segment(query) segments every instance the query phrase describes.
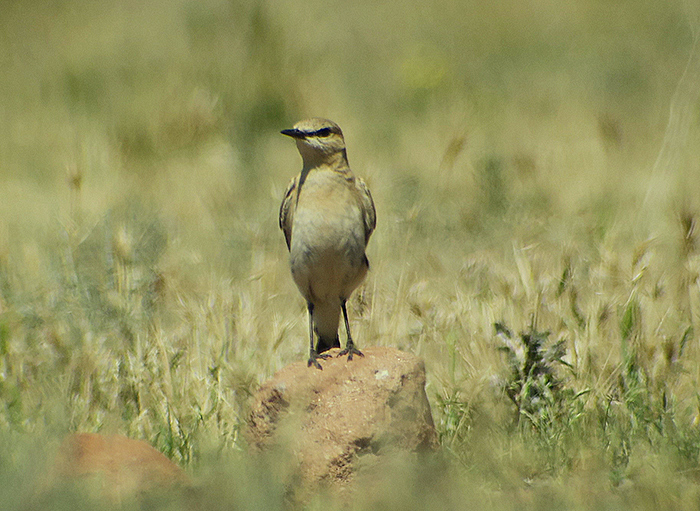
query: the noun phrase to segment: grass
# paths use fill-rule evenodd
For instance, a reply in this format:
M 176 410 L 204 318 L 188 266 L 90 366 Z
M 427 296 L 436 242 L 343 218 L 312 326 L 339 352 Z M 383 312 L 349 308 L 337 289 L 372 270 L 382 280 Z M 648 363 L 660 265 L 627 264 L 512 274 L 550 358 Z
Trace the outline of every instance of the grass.
M 7 1 L 0 11 L 0 187 L 0 469 L 2 502 L 7 509 L 19 508 L 45 458 L 70 431 L 118 432 L 148 441 L 203 482 L 208 507 L 288 508 L 279 479 L 248 461 L 240 433 L 255 387 L 286 364 L 305 356 L 306 311 L 289 275 L 283 238 L 275 223 L 281 194 L 300 163 L 295 147 L 277 133 L 305 116 L 320 115 L 335 119 L 345 130 L 351 166 L 368 181 L 377 205 L 379 224 L 368 250 L 373 270 L 350 302 L 353 331 L 360 345 L 396 346 L 425 358 L 429 395 L 444 455 L 424 470 L 398 460 L 354 506 L 358 509 L 462 509 L 467 501 L 483 509 L 696 509 L 700 498 L 699 287 L 700 266 L 697 71 L 698 10 L 689 2 L 506 2 L 498 8 L 442 1 L 368 7 L 337 2 L 255 3 L 242 0 L 92 2 L 64 0 L 49 3 Z M 332 497 L 320 493 L 303 504 L 308 509 L 327 507 Z

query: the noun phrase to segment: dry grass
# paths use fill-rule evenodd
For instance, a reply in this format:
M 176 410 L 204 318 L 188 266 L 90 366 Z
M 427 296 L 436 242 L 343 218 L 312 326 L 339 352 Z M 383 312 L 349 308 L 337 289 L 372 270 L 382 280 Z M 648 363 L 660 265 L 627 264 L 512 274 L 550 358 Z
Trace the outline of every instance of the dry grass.
M 238 434 L 255 386 L 285 364 L 304 356 L 306 311 L 288 273 L 284 243 L 275 221 L 283 188 L 299 166 L 297 151 L 277 133 L 300 118 L 318 114 L 336 120 L 345 130 L 352 167 L 369 181 L 380 221 L 369 248 L 371 274 L 350 305 L 358 345 L 391 345 L 422 355 L 428 368 L 428 392 L 446 457 L 424 472 L 402 464 L 379 490 L 355 502 L 358 509 L 464 508 L 465 501 L 485 509 L 697 509 L 700 446 L 699 241 L 700 154 L 697 93 L 700 58 L 696 53 L 685 82 L 681 79 L 700 27 L 700 11 L 690 2 L 507 2 L 498 8 L 443 1 L 367 7 L 338 2 L 254 3 L 240 0 L 65 2 L 6 2 L 0 12 L 0 185 L 0 478 L 0 498 L 9 510 L 18 508 L 45 456 L 68 431 L 111 431 L 147 440 L 204 482 L 209 507 L 284 508 L 284 488 L 246 461 Z M 529 365 L 520 332 L 560 345 L 564 353 Z M 498 321 L 513 331 L 504 358 L 494 325 Z M 682 117 L 664 140 L 672 102 Z M 308 508 L 325 507 L 322 494 Z

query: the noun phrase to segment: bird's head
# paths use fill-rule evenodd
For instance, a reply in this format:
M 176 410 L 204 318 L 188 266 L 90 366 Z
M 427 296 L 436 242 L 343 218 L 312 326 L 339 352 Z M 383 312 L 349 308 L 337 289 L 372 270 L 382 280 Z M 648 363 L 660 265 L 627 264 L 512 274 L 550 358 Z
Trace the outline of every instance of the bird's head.
M 324 163 L 329 163 L 341 156 L 346 159 L 346 152 L 344 138 L 340 127 L 331 120 L 320 118 L 310 118 L 296 123 L 292 129 L 285 129 L 280 132 L 295 139 L 299 151 L 306 167 L 312 167 Z

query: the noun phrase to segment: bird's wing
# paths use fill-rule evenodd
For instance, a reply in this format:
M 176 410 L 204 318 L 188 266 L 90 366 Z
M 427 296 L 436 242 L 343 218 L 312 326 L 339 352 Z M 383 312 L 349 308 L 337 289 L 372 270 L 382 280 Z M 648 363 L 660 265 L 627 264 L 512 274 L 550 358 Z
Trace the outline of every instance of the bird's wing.
M 284 233 L 287 246 L 289 250 L 291 246 L 291 239 L 293 215 L 293 199 L 298 181 L 298 176 L 291 180 L 287 188 L 282 202 L 280 207 L 279 218 L 279 225 Z
M 376 212 L 373 200 L 370 192 L 364 181 L 360 178 L 356 178 L 355 182 L 361 202 L 365 232 L 365 239 L 367 243 L 376 226 Z

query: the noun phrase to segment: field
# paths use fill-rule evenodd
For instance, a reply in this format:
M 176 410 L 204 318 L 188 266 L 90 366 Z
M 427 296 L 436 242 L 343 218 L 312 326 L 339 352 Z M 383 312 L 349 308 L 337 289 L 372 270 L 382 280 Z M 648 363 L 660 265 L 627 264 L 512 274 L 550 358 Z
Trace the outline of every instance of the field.
M 3 1 L 0 11 L 0 499 L 2 509 L 19 509 L 62 436 L 73 431 L 111 432 L 146 440 L 203 482 L 205 509 L 283 509 L 289 506 L 274 473 L 249 462 L 240 434 L 254 389 L 281 367 L 306 356 L 307 310 L 289 274 L 285 243 L 276 223 L 281 194 L 302 163 L 293 143 L 278 133 L 303 117 L 326 116 L 343 127 L 351 166 L 371 186 L 379 222 L 369 246 L 370 274 L 349 305 L 353 334 L 359 346 L 394 346 L 425 358 L 428 394 L 443 450 L 439 459 L 425 471 L 409 463 L 391 468 L 377 491 L 356 500 L 354 509 L 697 509 L 700 504 L 700 6 L 692 1 L 621 0 L 376 3 L 219 0 Z M 326 496 L 320 495 L 302 507 L 327 510 Z

